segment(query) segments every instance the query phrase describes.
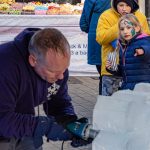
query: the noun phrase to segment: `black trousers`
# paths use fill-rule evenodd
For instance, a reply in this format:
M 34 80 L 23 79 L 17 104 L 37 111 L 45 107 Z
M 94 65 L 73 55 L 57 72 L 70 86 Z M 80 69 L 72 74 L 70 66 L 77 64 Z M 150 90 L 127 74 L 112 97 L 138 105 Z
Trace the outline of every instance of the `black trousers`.
M 101 70 L 101 65 L 96 65 L 96 68 L 99 74 L 99 95 L 102 95 L 102 83 Z

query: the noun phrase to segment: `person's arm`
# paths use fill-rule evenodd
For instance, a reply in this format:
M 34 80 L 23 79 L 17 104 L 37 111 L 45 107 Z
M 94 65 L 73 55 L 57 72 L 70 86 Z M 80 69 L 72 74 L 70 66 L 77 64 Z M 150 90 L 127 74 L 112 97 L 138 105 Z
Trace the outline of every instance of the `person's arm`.
M 148 60 L 150 57 L 150 43 L 147 44 L 149 45 L 142 46 L 142 48 L 144 51 L 144 55 Z
M 98 21 L 98 23 L 96 31 L 96 39 L 99 44 L 103 45 L 111 43 L 113 40 L 117 39 L 118 35 L 118 22 L 112 26 L 111 27 L 111 23 L 109 23 L 110 19 L 111 19 L 108 12 L 104 12 L 100 17 Z
M 80 19 L 79 26 L 80 24 L 80 29 L 84 32 L 88 33 L 89 29 L 89 24 L 87 18 L 86 20 L 86 15 L 85 10 L 86 12 L 85 7 L 85 3 L 84 6 Z
M 115 40 L 111 42 L 111 46 L 115 49 L 117 48 L 118 39 L 115 39 Z
M 80 29 L 84 32 L 88 33 L 89 31 L 89 12 L 92 10 L 86 10 L 91 8 L 88 6 L 88 0 L 85 0 L 82 13 L 80 19 L 79 26 L 80 24 Z
M 149 60 L 150 56 L 150 44 L 141 46 L 140 47 L 135 49 L 135 51 L 134 56 L 137 57 L 143 57 L 148 60 Z
M 16 108 L 19 103 L 23 103 L 22 102 L 18 102 L 18 97 L 20 96 L 19 91 L 23 89 L 20 89 L 19 85 L 20 79 L 19 81 L 20 76 L 16 74 L 16 68 L 11 67 L 11 68 L 8 66 L 3 66 L 2 68 L 3 62 L 1 62 L 0 68 L 1 68 L 0 79 L 0 135 L 6 137 L 14 137 L 19 138 L 25 136 L 32 136 L 33 134 L 36 123 L 36 118 L 31 114 L 25 113 L 27 114 L 18 113 L 16 112 Z M 9 67 L 9 72 L 8 70 Z

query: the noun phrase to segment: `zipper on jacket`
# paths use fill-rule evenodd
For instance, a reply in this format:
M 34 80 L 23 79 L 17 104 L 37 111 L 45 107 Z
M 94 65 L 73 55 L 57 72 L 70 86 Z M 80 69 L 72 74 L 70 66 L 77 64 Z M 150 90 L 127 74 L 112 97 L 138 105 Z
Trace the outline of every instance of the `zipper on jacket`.
M 125 67 L 126 61 L 125 60 L 127 48 L 127 47 L 126 45 L 123 49 L 122 47 L 122 55 L 123 53 L 122 58 L 123 67 L 124 69 L 123 68 L 124 73 L 124 78 L 126 83 L 127 79 L 126 76 Z

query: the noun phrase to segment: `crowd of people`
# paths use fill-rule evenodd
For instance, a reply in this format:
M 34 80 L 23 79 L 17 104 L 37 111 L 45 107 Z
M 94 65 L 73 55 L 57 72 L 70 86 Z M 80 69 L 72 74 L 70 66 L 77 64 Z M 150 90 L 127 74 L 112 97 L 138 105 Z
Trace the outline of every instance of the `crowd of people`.
M 70 46 L 66 38 L 59 30 L 52 28 L 41 29 L 35 28 L 27 28 L 14 38 L 14 40 L 0 45 L 0 68 L 1 72 L 0 77 L 0 149 L 7 150 L 42 150 L 43 139 L 44 135 L 48 140 L 59 141 L 71 141 L 72 146 L 77 147 L 89 144 L 93 141 L 89 139 L 83 139 L 67 129 L 68 124 L 76 122 L 85 124 L 87 118 L 78 118 L 71 101 L 71 97 L 69 96 L 67 83 L 69 75 L 68 69 L 70 62 Z M 123 89 L 134 89 L 135 84 L 142 82 L 146 83 L 150 83 L 150 61 L 149 57 L 150 53 L 150 32 L 146 16 L 139 11 L 138 0 L 101 0 L 97 1 L 85 0 L 84 6 L 80 21 L 81 30 L 88 33 L 88 64 L 95 65 L 98 71 L 100 80 L 99 87 L 99 95 L 111 96 L 115 91 Z M 42 104 L 46 115 L 36 114 L 34 108 L 38 106 Z M 80 131 L 75 131 L 79 134 Z
M 118 28 L 118 22 L 121 17 L 127 14 L 131 13 L 135 15 L 140 21 L 144 33 L 150 34 L 149 28 L 148 25 L 147 20 L 144 14 L 143 14 L 138 10 L 139 8 L 139 6 L 136 0 L 112 0 L 112 8 L 111 8 L 103 13 L 100 17 L 98 22 L 97 29 L 96 39 L 98 42 L 98 43 L 102 45 L 102 52 L 101 50 L 102 55 L 101 60 L 102 58 L 102 69 L 101 73 L 102 77 L 102 95 L 110 96 L 111 95 L 116 91 L 117 91 L 121 84 L 122 80 L 122 76 L 118 76 L 110 74 L 111 73 L 106 70 L 106 66 L 107 58 L 108 54 L 113 51 L 116 47 L 117 46 L 113 46 L 116 41 L 118 38 L 119 29 Z
M 93 53 L 96 53 L 99 50 L 97 55 L 100 59 L 99 68 L 100 77 L 101 81 L 99 87 L 101 92 L 99 92 L 100 95 L 111 96 L 115 92 L 120 89 L 133 89 L 136 83 L 145 82 L 150 82 L 149 75 L 149 61 L 145 59 L 148 57 L 147 49 L 136 43 L 135 49 L 143 49 L 143 53 L 140 55 L 138 54 L 132 58 L 128 53 L 131 54 L 130 46 L 132 42 L 131 38 L 129 41 L 128 41 L 122 39 L 121 31 L 120 27 L 118 23 L 121 18 L 127 15 L 131 14 L 135 16 L 137 20 L 139 20 L 141 28 L 140 32 L 135 30 L 135 24 L 130 32 L 135 32 L 133 38 L 142 40 L 141 38 L 137 38 L 141 35 L 144 34 L 150 35 L 150 32 L 146 16 L 141 12 L 140 13 L 139 7 L 138 0 L 113 0 L 107 5 L 107 0 L 102 1 L 98 3 L 103 3 L 109 7 L 109 5 L 111 2 L 111 7 L 105 11 L 105 7 L 101 7 L 103 9 L 97 20 L 93 20 L 93 23 L 89 18 L 88 8 L 91 3 L 87 4 L 85 2 L 82 15 L 80 21 L 80 26 L 82 31 L 88 32 L 88 63 L 94 65 L 89 61 L 91 57 L 96 61 L 98 57 L 93 57 Z M 99 6 L 96 2 L 93 4 L 94 9 L 93 10 L 93 16 Z M 97 42 L 99 46 L 98 50 L 96 46 L 91 47 L 90 45 L 93 45 L 94 42 L 90 39 L 92 38 Z M 86 29 L 88 26 L 92 28 L 91 31 Z M 125 41 L 123 47 L 121 46 L 122 40 Z M 143 66 L 142 70 L 136 65 Z M 127 37 L 129 33 L 126 33 L 125 29 L 124 31 Z M 117 70 L 112 69 L 117 67 Z M 92 33 L 93 37 L 89 35 Z M 146 45 L 149 46 L 147 41 Z M 132 24 L 132 21 L 128 21 Z M 90 23 L 87 27 L 87 25 L 90 21 Z M 131 86 L 125 86 L 126 84 Z M 96 37 L 93 35 L 96 34 Z M 144 66 L 147 66 L 146 69 Z M 146 39 L 148 40 L 148 36 Z M 92 25 L 95 24 L 95 26 Z M 146 55 L 146 57 L 143 56 Z M 140 43 L 145 44 L 145 43 Z

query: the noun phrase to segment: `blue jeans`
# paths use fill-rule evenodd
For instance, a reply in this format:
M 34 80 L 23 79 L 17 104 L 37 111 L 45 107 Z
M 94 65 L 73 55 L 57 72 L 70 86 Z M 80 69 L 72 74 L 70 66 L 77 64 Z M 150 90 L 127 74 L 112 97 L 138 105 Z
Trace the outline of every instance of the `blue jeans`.
M 114 92 L 118 91 L 118 90 L 121 85 L 121 83 L 122 79 L 120 77 L 109 75 L 111 76 L 104 76 L 106 75 L 102 76 L 102 95 L 107 96 L 111 96 Z
M 32 137 L 24 137 L 19 139 L 15 138 L 11 138 L 9 143 L 0 143 L 0 150 L 42 150 L 42 147 L 41 147 L 37 149 L 34 148 L 33 140 Z

